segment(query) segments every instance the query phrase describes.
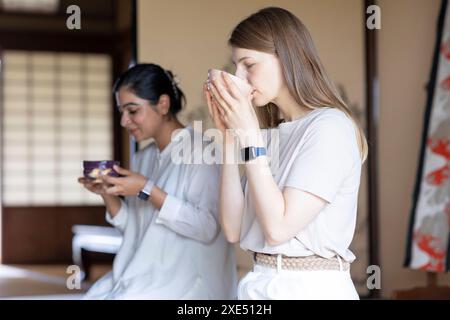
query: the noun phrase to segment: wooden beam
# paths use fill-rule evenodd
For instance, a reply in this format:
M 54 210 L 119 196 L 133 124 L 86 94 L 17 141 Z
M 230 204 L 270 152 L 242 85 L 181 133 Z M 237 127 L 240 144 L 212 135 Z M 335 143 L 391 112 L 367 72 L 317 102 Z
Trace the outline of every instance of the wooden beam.
M 379 266 L 380 262 L 379 256 L 378 225 L 379 206 L 378 189 L 378 143 L 379 95 L 378 58 L 378 45 L 377 41 L 378 29 L 369 30 L 366 26 L 367 17 L 366 12 L 367 7 L 378 4 L 376 0 L 364 0 L 363 13 L 364 17 L 363 22 L 365 41 L 365 76 L 366 98 L 366 113 L 367 137 L 369 148 L 367 163 L 368 177 L 368 209 L 369 231 L 369 264 Z M 369 294 L 370 298 L 377 298 L 380 294 L 379 290 L 371 290 Z

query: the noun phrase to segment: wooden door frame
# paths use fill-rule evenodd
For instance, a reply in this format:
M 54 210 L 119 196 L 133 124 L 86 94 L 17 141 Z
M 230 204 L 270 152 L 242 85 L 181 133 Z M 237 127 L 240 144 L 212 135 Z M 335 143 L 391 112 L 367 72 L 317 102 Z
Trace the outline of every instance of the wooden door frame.
M 369 244 L 369 265 L 380 266 L 379 251 L 379 208 L 378 185 L 378 177 L 379 173 L 378 166 L 378 136 L 379 102 L 380 94 L 379 89 L 378 64 L 378 29 L 369 30 L 366 26 L 366 21 L 367 17 L 366 10 L 370 5 L 377 5 L 377 0 L 363 0 L 363 11 L 364 19 L 363 19 L 365 42 L 364 50 L 365 58 L 365 92 L 366 110 L 367 137 L 369 148 L 367 163 L 368 191 L 368 204 L 369 236 L 368 242 Z M 380 298 L 380 290 L 370 290 L 368 298 Z
M 86 206 L 74 207 L 70 206 L 52 207 L 4 207 L 1 202 L 0 217 L 0 263 L 71 263 L 70 230 L 71 224 L 85 223 L 90 224 L 106 225 L 104 218 L 104 206 Z M 5 31 L 0 29 L 0 49 L 6 50 L 46 51 L 57 52 L 94 53 L 110 54 L 113 63 L 112 68 L 112 81 L 123 71 L 124 60 L 129 58 L 131 35 L 129 30 L 119 33 L 113 32 L 106 34 L 78 34 L 70 31 L 64 32 Z M 114 159 L 123 162 L 124 158 L 122 138 L 122 131 L 120 125 L 120 115 L 112 100 L 111 111 L 113 126 L 113 149 Z M 41 236 L 33 229 L 37 226 L 53 226 L 58 229 L 53 235 L 45 234 L 46 230 L 51 232 L 51 228 L 41 228 Z M 25 239 L 33 239 L 24 244 L 24 249 L 17 243 L 18 239 L 12 229 L 22 234 Z M 0 149 L 1 165 L 3 167 L 3 145 Z M 61 218 L 61 210 L 64 210 L 65 218 Z M 3 111 L 2 105 L 0 105 L 0 116 Z M 0 135 L 4 129 L 0 127 Z M 14 227 L 8 223 L 15 223 Z M 50 240 L 42 237 L 50 237 Z

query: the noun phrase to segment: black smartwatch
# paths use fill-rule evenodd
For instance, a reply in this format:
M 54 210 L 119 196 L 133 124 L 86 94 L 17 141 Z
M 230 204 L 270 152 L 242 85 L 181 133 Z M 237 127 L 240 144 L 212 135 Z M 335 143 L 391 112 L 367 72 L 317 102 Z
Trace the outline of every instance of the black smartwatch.
M 137 195 L 139 199 L 146 201 L 150 198 L 151 192 L 153 188 L 154 184 L 154 183 L 152 180 L 148 179 L 143 189 Z
M 264 147 L 257 147 L 249 146 L 251 147 L 246 147 L 241 149 L 241 156 L 244 162 L 245 161 L 246 162 L 254 159 L 260 156 L 262 156 L 266 155 L 266 148 Z

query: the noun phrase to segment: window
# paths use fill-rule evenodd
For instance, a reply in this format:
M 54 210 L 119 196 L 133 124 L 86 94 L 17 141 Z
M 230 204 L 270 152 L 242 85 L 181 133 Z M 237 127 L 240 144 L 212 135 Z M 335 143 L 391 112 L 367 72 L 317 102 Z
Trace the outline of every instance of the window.
M 17 11 L 30 12 L 53 13 L 57 11 L 59 4 L 59 0 L 0 0 L 0 8 L 6 11 Z
M 102 203 L 99 197 L 85 190 L 77 181 L 77 177 L 82 176 L 82 160 L 95 160 L 112 159 L 112 132 L 111 71 L 112 65 L 110 56 L 102 54 L 91 54 L 21 51 L 3 51 L 3 125 L 3 202 L 5 206 L 40 206 L 93 205 Z

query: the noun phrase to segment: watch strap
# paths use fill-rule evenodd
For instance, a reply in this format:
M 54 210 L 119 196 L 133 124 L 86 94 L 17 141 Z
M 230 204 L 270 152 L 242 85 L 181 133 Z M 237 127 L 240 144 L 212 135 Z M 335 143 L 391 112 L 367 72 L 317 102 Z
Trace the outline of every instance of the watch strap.
M 246 162 L 254 159 L 260 156 L 266 155 L 267 153 L 266 148 L 264 147 L 259 147 L 249 146 L 251 147 L 246 147 L 241 149 L 241 153 L 242 159 Z

